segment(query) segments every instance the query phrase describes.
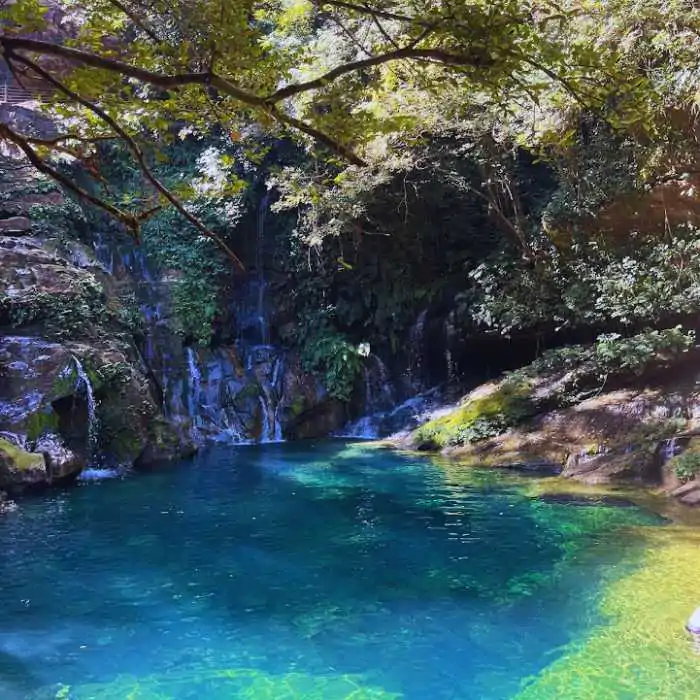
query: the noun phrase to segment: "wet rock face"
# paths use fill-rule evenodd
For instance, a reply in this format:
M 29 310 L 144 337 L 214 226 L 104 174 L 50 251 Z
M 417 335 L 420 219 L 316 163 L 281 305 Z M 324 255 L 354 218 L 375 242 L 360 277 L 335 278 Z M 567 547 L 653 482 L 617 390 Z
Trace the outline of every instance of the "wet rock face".
M 0 339 L 0 375 L 3 381 L 3 389 L 0 395 L 0 430 L 23 435 L 31 440 L 40 436 L 45 426 L 58 425 L 58 417 L 53 407 L 53 402 L 73 395 L 75 391 L 74 373 L 75 369 L 72 356 L 64 346 L 35 337 L 9 336 Z
M 163 420 L 159 398 L 135 344 L 133 329 L 124 321 L 121 286 L 96 259 L 91 248 L 77 240 L 84 227 L 83 213 L 56 191 L 50 191 L 34 175 L 14 166 L 0 169 L 0 381 L 0 435 L 6 435 L 13 462 L 6 452 L 0 478 L 0 488 L 15 488 L 18 484 L 44 485 L 71 479 L 90 462 L 132 464 L 152 446 L 160 457 L 181 455 L 183 446 Z M 22 464 L 32 464 L 31 468 L 17 469 L 16 456 Z M 36 218 L 37 203 L 43 218 Z
M 307 439 L 323 437 L 338 431 L 348 420 L 346 405 L 328 396 L 322 384 L 314 377 L 304 372 L 298 358 L 294 357 L 288 362 L 284 378 L 283 390 L 279 405 L 279 414 L 284 437 L 288 439 Z
M 34 445 L 35 452 L 41 453 L 44 457 L 50 482 L 63 481 L 76 477 L 82 471 L 83 465 L 82 461 L 74 452 L 67 448 L 60 437 L 55 434 L 48 434 L 40 437 Z

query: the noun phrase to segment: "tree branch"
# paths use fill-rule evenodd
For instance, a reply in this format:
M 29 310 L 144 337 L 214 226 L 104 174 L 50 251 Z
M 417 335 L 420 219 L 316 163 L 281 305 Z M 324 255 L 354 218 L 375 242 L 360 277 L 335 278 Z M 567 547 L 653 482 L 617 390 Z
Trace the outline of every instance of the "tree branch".
M 22 50 L 41 54 L 58 56 L 90 66 L 137 79 L 142 82 L 166 89 L 171 89 L 187 85 L 210 86 L 248 106 L 261 109 L 276 120 L 314 137 L 335 153 L 355 164 L 360 164 L 362 161 L 330 136 L 299 120 L 271 108 L 272 104 L 265 98 L 238 87 L 228 79 L 211 72 L 185 73 L 165 75 L 134 66 L 115 59 L 107 58 L 88 52 L 38 40 L 4 36 L 0 34 L 0 46 L 6 57 L 13 56 L 18 60 L 23 56 L 15 51 Z
M 297 94 L 316 89 L 322 88 L 339 77 L 368 68 L 403 59 L 417 59 L 432 58 L 443 64 L 460 67 L 468 66 L 479 67 L 484 67 L 489 65 L 491 61 L 482 51 L 471 56 L 455 54 L 436 48 L 415 48 L 410 46 L 401 48 L 368 58 L 343 64 L 315 79 L 305 82 L 292 84 L 278 90 L 264 99 L 265 103 L 272 104 Z
M 342 9 L 349 10 L 360 14 L 373 16 L 389 20 L 395 20 L 405 22 L 415 22 L 417 18 L 409 16 L 377 9 L 365 4 L 359 4 L 351 2 L 347 2 L 340 0 L 319 0 L 319 6 L 328 5 Z
M 17 145 L 36 169 L 52 178 L 79 197 L 102 209 L 127 226 L 136 237 L 139 226 L 137 217 L 114 206 L 107 202 L 96 197 L 77 185 L 69 178 L 43 161 L 24 137 L 13 130 L 4 123 L 0 123 L 0 138 L 3 138 Z
M 332 149 L 352 164 L 361 167 L 367 166 L 367 163 L 358 156 L 350 149 L 329 137 L 324 133 L 308 124 L 278 110 L 276 106 L 271 105 L 269 109 L 269 113 L 275 120 L 292 127 L 308 135 Z
M 111 4 L 126 15 L 136 27 L 142 31 L 155 43 L 160 43 L 160 40 L 153 30 L 148 27 L 139 17 L 119 0 L 109 0 L 110 4 Z
M 7 59 L 21 62 L 68 97 L 92 112 L 110 127 L 120 138 L 124 140 L 145 176 L 158 192 L 188 221 L 203 235 L 214 240 L 225 253 L 241 271 L 245 270 L 242 261 L 218 235 L 207 227 L 195 216 L 189 212 L 175 196 L 155 175 L 151 170 L 140 147 L 130 134 L 126 131 L 106 112 L 100 107 L 76 93 L 35 63 L 21 55 L 8 55 Z

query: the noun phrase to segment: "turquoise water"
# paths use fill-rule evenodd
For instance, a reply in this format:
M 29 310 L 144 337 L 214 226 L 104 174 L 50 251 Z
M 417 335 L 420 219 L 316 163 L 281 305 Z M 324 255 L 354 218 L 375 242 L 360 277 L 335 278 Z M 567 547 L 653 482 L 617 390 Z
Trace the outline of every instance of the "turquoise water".
M 555 661 L 567 643 L 584 637 L 600 620 L 596 611 L 602 586 L 633 568 L 641 548 L 633 526 L 655 522 L 653 517 L 635 508 L 543 502 L 526 496 L 527 479 L 491 470 L 447 468 L 425 459 L 338 441 L 292 445 L 218 446 L 175 468 L 130 478 L 93 481 L 24 502 L 19 510 L 0 519 L 0 698 L 190 699 L 275 698 L 453 700 L 510 698 L 517 693 L 524 680 Z

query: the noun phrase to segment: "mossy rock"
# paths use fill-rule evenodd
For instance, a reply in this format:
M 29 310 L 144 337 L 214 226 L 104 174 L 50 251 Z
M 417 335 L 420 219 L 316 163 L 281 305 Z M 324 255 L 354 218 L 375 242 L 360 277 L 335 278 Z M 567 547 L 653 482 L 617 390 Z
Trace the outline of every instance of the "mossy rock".
M 28 471 L 45 468 L 45 464 L 43 455 L 34 453 L 30 453 L 4 439 L 0 439 L 0 459 L 2 459 L 4 466 L 17 471 Z
M 44 455 L 28 452 L 4 439 L 0 439 L 0 489 L 12 490 L 17 487 L 32 485 L 44 484 L 48 482 L 48 476 Z
M 416 429 L 411 437 L 412 445 L 418 449 L 435 450 L 466 442 L 477 441 L 482 437 L 492 436 L 504 431 L 508 427 L 521 423 L 534 412 L 534 406 L 529 394 L 529 386 L 525 383 L 505 382 L 497 385 L 488 385 L 466 397 L 463 403 L 450 412 L 433 419 Z
M 196 452 L 196 447 L 190 439 L 179 433 L 172 424 L 160 417 L 155 417 L 149 421 L 148 430 L 148 441 L 135 462 L 135 466 L 140 469 L 147 469 L 157 465 L 173 461 L 173 460 L 190 456 Z
M 44 435 L 58 432 L 60 420 L 58 414 L 50 407 L 46 407 L 30 415 L 26 422 L 25 427 L 28 439 L 33 442 Z

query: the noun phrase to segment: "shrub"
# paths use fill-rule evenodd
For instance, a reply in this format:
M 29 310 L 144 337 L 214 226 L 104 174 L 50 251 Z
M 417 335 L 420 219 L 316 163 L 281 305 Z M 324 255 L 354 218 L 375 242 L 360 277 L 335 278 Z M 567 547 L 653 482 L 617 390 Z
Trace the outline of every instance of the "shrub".
M 684 483 L 693 480 L 700 472 L 700 453 L 693 451 L 686 451 L 674 459 L 674 471 L 677 477 Z
M 363 359 L 365 354 L 360 346 L 356 346 L 351 343 L 343 336 L 330 330 L 327 334 L 312 336 L 305 341 L 302 350 L 302 361 L 305 371 L 322 372 L 325 388 L 332 397 L 348 402 L 351 398 L 355 382 L 362 370 L 364 363 Z

